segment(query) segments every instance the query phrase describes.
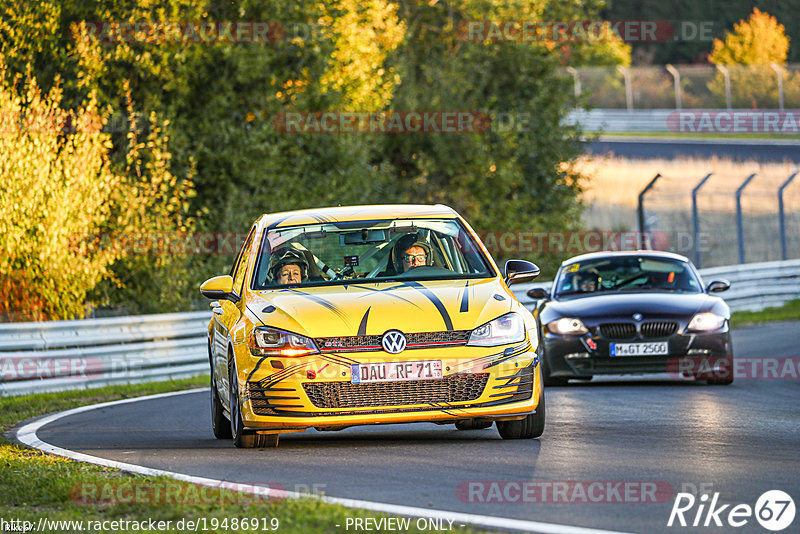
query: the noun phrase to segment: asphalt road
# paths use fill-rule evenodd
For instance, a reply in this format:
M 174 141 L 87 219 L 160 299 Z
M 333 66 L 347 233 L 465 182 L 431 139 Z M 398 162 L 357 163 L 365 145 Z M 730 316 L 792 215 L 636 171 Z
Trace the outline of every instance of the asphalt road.
M 692 140 L 645 138 L 641 139 L 627 137 L 623 138 L 605 137 L 588 145 L 587 152 L 593 154 L 614 154 L 619 157 L 635 159 L 654 159 L 697 158 L 707 159 L 712 157 L 727 158 L 737 161 L 754 160 L 768 162 L 782 162 L 786 160 L 796 163 L 800 162 L 800 140 L 762 140 L 734 139 L 721 141 L 709 140 Z
M 246 483 L 279 484 L 290 490 L 315 489 L 334 496 L 560 524 L 637 532 L 766 532 L 752 517 L 743 528 L 666 528 L 676 491 L 702 489 L 719 493 L 719 504 L 754 504 L 763 491 L 780 488 L 800 505 L 800 380 L 739 379 L 729 387 L 710 387 L 697 382 L 635 377 L 603 380 L 547 390 L 547 426 L 540 440 L 503 441 L 494 429 L 460 432 L 449 426 L 422 424 L 351 428 L 340 432 L 285 434 L 278 449 L 236 450 L 230 441 L 214 440 L 208 424 L 208 395 L 196 393 L 105 408 L 71 416 L 45 426 L 37 435 L 47 443 L 109 459 L 193 475 Z M 615 502 L 585 503 L 579 494 L 566 494 L 579 502 L 524 502 L 512 482 L 540 482 L 552 492 L 554 482 L 583 481 L 586 490 L 592 481 L 628 483 L 628 487 L 648 488 L 637 483 L 654 482 L 659 491 L 648 493 L 649 502 Z M 736 356 L 751 358 L 800 356 L 797 340 L 800 323 L 781 323 L 734 331 Z M 607 484 L 602 493 L 612 500 L 620 498 Z M 691 525 L 698 506 L 685 515 Z M 799 532 L 800 518 L 786 532 Z M 468 492 L 469 481 L 485 483 Z M 506 487 L 508 496 L 491 492 Z M 624 500 L 624 486 L 616 486 Z M 482 497 L 495 502 L 474 502 Z

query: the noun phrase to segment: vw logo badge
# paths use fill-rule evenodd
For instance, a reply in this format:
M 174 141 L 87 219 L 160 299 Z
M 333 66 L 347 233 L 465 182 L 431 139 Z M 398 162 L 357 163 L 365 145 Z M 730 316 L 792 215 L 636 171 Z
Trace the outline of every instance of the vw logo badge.
M 402 332 L 396 330 L 392 330 L 385 333 L 382 338 L 382 346 L 384 351 L 391 354 L 397 354 L 405 350 L 407 343 L 406 338 Z
M 635 321 L 641 321 L 642 319 L 642 314 L 638 313 L 634 313 L 633 316 L 632 316 Z

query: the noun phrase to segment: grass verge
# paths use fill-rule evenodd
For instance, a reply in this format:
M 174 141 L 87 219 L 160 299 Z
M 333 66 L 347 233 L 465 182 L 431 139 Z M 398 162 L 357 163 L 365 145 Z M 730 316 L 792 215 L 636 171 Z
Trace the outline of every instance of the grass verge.
M 392 516 L 326 504 L 317 499 L 272 499 L 221 489 L 200 487 L 166 477 L 146 477 L 54 456 L 13 444 L 4 437 L 0 438 L 0 532 L 38 528 L 41 521 L 49 521 L 40 532 L 82 532 L 76 521 L 87 531 L 107 533 L 126 532 L 251 532 L 274 531 L 285 533 L 343 532 L 348 518 L 370 518 L 373 532 L 397 532 L 398 518 L 391 518 L 392 523 L 378 523 Z M 0 431 L 5 432 L 21 421 L 37 416 L 94 403 L 207 386 L 208 376 L 185 380 L 11 397 L 0 397 Z M 409 519 L 407 532 L 430 532 L 417 529 L 416 519 Z M 458 528 L 454 522 L 453 530 L 457 532 L 480 532 L 471 528 Z
M 767 308 L 763 310 L 754 312 L 746 311 L 738 311 L 732 313 L 731 324 L 735 326 L 742 326 L 748 324 L 765 323 L 763 322 L 790 320 L 800 320 L 800 298 L 786 303 L 783 306 Z

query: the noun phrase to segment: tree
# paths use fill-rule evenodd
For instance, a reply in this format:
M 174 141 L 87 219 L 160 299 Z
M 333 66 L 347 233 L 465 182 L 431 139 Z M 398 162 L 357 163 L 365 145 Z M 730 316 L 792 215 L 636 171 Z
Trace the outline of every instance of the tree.
M 755 8 L 747 21 L 742 20 L 735 24 L 733 32 L 727 32 L 724 40 L 715 39 L 709 59 L 713 64 L 730 65 L 767 65 L 771 63 L 785 65 L 789 48 L 789 39 L 786 35 L 784 26 L 778 23 L 777 19 Z
M 138 229 L 143 222 L 158 223 L 171 230 L 184 195 L 177 194 L 169 184 L 173 178 L 162 164 L 164 155 L 157 147 L 135 146 L 128 153 L 129 167 L 125 173 L 116 172 L 110 160 L 110 135 L 102 131 L 106 121 L 93 94 L 76 110 L 62 109 L 63 93 L 58 81 L 44 94 L 33 75 L 11 77 L 0 55 L 0 120 L 3 128 L 0 137 L 0 174 L 2 181 L 0 194 L 0 314 L 6 320 L 29 320 L 83 318 L 86 297 L 101 281 L 112 276 L 111 265 L 130 254 L 114 237 Z M 158 131 L 151 133 L 151 141 L 158 139 Z M 127 131 L 135 139 L 136 129 Z M 133 168 L 143 171 L 137 176 Z
M 727 66 L 730 74 L 731 99 L 733 107 L 750 108 L 777 108 L 779 100 L 777 79 L 772 65 L 785 66 L 789 45 L 789 40 L 785 33 L 785 28 L 773 17 L 755 7 L 748 20 L 742 20 L 734 25 L 734 31 L 727 33 L 724 40 L 715 39 L 709 59 L 712 63 Z M 709 83 L 709 88 L 721 102 L 725 102 L 725 85 L 723 75 L 719 72 Z M 794 87 L 800 80 L 800 75 L 794 75 L 783 68 L 783 75 L 786 87 Z

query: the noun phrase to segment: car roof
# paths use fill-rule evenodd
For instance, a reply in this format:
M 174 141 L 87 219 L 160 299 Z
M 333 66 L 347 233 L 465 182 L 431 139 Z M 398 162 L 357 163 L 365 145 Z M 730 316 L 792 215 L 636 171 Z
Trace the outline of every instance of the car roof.
M 432 205 L 415 205 L 388 204 L 382 205 L 344 206 L 291 211 L 262 215 L 257 222 L 267 228 L 277 228 L 297 225 L 360 221 L 434 218 L 453 219 L 460 216 L 451 208 L 442 204 Z
M 604 251 L 588 253 L 572 257 L 562 262 L 562 266 L 578 262 L 588 261 L 597 259 L 619 257 L 632 257 L 643 256 L 655 258 L 671 259 L 676 261 L 689 262 L 688 258 L 684 256 L 670 252 L 653 250 L 634 250 L 630 251 Z

